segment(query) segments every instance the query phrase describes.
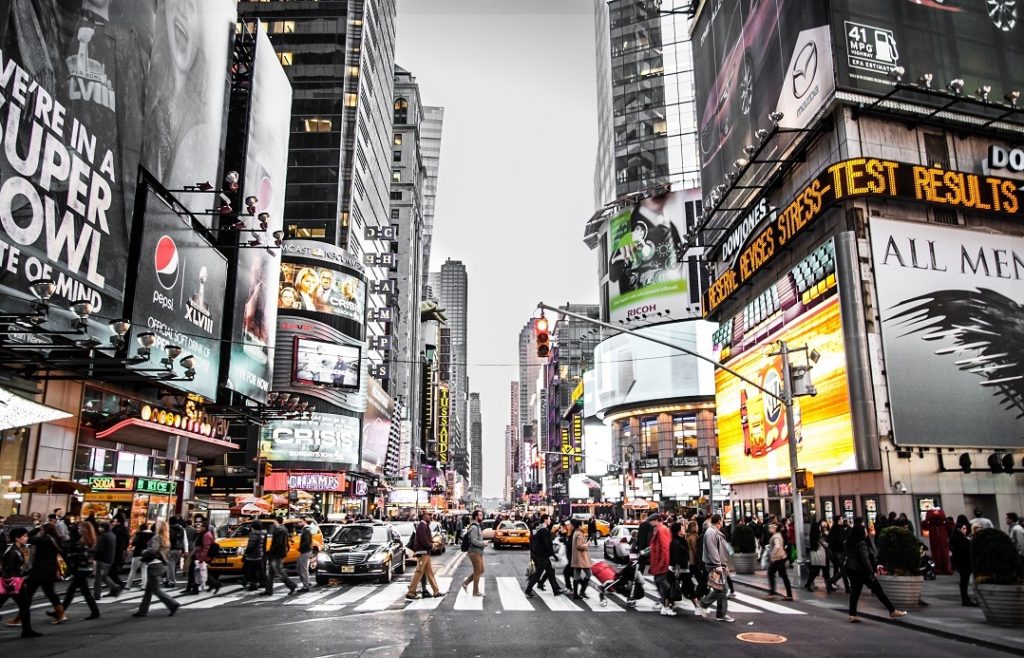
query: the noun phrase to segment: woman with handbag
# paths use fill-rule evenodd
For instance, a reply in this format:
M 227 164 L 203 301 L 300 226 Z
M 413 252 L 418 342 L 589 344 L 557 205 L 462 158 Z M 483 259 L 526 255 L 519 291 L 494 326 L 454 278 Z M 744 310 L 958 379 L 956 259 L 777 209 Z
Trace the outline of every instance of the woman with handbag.
M 59 541 L 55 527 L 51 524 L 44 524 L 29 533 L 28 543 L 34 546 L 34 553 L 26 581 L 23 585 L 25 598 L 30 602 L 37 590 L 41 588 L 53 607 L 55 618 L 60 619 L 64 617 L 64 608 L 54 588 L 56 582 L 63 580 L 66 574 L 67 567 L 60 550 Z
M 590 579 L 592 563 L 589 553 L 589 545 L 585 535 L 581 529 L 582 523 L 581 519 L 573 518 L 572 523 L 573 532 L 572 537 L 572 553 L 571 562 L 574 573 L 575 583 L 573 589 L 575 599 L 584 599 L 589 598 L 586 594 L 586 589 Z
M 156 521 L 156 527 L 154 532 L 141 556 L 142 561 L 146 564 L 146 589 L 137 612 L 132 615 L 136 617 L 146 617 L 153 596 L 155 596 L 168 608 L 170 617 L 175 614 L 180 605 L 161 588 L 167 569 L 167 563 L 169 559 L 170 539 L 168 525 L 164 520 Z
M 777 596 L 776 587 L 776 573 L 780 576 L 786 588 L 786 595 L 783 600 L 793 601 L 791 586 L 787 571 L 788 553 L 785 547 L 784 531 L 776 524 L 771 524 L 770 529 L 771 535 L 767 549 L 769 553 L 770 565 L 768 571 L 768 576 L 770 593 L 765 597 L 770 599 Z
M 96 619 L 100 617 L 99 610 L 89 584 L 93 577 L 95 566 L 93 556 L 97 541 L 95 529 L 89 522 L 84 521 L 77 524 L 77 532 L 73 534 L 73 539 L 66 550 L 71 574 L 71 581 L 64 596 L 61 614 L 46 613 L 55 619 L 50 623 L 60 624 L 68 620 L 64 613 L 71 605 L 76 591 L 80 590 L 90 610 L 90 614 L 86 619 Z
M 9 626 L 21 626 L 22 630 L 21 638 L 39 637 L 41 634 L 32 630 L 30 616 L 30 598 L 25 596 L 24 580 L 23 575 L 25 568 L 25 553 L 28 540 L 28 531 L 23 528 L 14 528 L 8 538 L 10 542 L 0 559 L 0 609 L 8 599 L 13 599 L 17 604 L 19 611 L 18 616 L 4 623 Z

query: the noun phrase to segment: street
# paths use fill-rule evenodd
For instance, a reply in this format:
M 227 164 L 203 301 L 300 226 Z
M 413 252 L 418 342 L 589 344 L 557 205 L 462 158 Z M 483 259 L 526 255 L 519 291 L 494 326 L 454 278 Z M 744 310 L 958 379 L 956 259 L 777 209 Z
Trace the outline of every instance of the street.
M 34 625 L 45 637 L 20 641 L 17 630 L 0 625 L 0 643 L 6 656 L 134 656 L 146 651 L 155 656 L 210 655 L 221 657 L 267 655 L 297 657 L 406 656 L 679 655 L 824 655 L 841 646 L 843 655 L 889 655 L 897 647 L 911 647 L 919 655 L 999 655 L 994 651 L 881 622 L 846 623 L 845 596 L 836 594 L 828 604 L 797 602 L 766 601 L 759 591 L 740 586 L 729 606 L 733 625 L 697 618 L 685 602 L 676 618 L 662 617 L 652 608 L 654 587 L 649 580 L 646 597 L 635 612 L 627 611 L 623 598 L 611 596 L 607 608 L 599 605 L 597 591 L 591 591 L 589 600 L 576 601 L 542 592 L 532 601 L 522 594 L 528 554 L 525 549 L 485 549 L 484 598 L 474 598 L 457 585 L 470 571 L 469 561 L 454 546 L 434 560 L 438 583 L 448 596 L 407 602 L 403 599 L 413 569 L 388 586 L 367 581 L 315 588 L 309 593 L 287 598 L 287 590 L 278 583 L 271 598 L 243 591 L 232 577 L 217 596 L 179 597 L 183 606 L 173 618 L 157 602 L 146 619 L 131 618 L 142 593 L 137 590 L 100 601 L 101 619 L 83 622 L 88 610 L 80 598 L 69 608 L 69 623 L 53 627 L 43 613 L 49 606 L 38 599 L 33 608 Z M 785 636 L 785 644 L 761 646 L 737 639 L 742 633 L 764 633 Z M 875 600 L 864 598 L 862 609 L 880 611 Z M 15 610 L 9 604 L 2 611 L 6 620 Z M 593 547 L 592 558 L 601 559 L 601 547 Z

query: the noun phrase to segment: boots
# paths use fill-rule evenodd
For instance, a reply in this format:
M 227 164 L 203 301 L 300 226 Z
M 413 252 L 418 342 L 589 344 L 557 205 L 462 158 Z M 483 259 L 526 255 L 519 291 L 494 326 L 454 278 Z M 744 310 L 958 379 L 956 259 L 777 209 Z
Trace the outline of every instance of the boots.
M 11 627 L 18 627 L 22 626 L 20 617 L 20 613 L 11 619 L 4 622 L 5 625 Z
M 572 598 L 577 600 L 581 598 L 579 591 L 579 583 L 575 581 L 572 584 Z
M 65 609 L 63 605 L 57 605 L 54 609 L 54 614 L 52 615 L 54 618 L 51 624 L 58 625 L 56 624 L 61 624 L 67 621 L 67 617 L 65 615 Z

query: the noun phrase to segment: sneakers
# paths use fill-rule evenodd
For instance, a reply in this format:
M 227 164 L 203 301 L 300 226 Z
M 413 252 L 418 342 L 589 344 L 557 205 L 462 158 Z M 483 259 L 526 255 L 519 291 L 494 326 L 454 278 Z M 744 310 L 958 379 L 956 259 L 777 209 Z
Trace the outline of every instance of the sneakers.
M 525 590 L 524 595 L 529 598 L 533 598 L 537 596 L 536 595 L 532 590 Z
M 907 611 L 897 610 L 892 611 L 889 616 L 892 618 L 895 618 L 902 617 L 907 615 Z
M 694 605 L 694 615 L 702 618 L 706 618 L 707 612 L 703 607 L 703 606 L 698 603 Z
M 300 592 L 298 588 L 294 588 L 289 591 L 288 595 L 289 597 L 298 595 Z
M 860 623 L 861 621 L 860 617 L 854 616 L 850 616 L 848 620 L 851 623 Z
M 732 623 L 736 620 L 730 616 L 726 615 L 727 616 L 720 617 L 716 617 L 716 621 L 728 623 Z
M 654 602 L 652 605 L 651 609 L 654 611 L 659 611 L 662 607 L 660 603 L 661 602 Z
M 677 612 L 671 607 L 662 607 L 660 613 L 661 615 L 666 616 L 677 616 Z

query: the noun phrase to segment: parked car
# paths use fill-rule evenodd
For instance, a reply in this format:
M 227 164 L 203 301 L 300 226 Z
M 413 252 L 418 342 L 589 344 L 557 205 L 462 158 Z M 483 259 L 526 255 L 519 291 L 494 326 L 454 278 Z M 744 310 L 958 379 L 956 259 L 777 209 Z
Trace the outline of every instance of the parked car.
M 495 532 L 495 528 L 497 520 L 492 518 L 490 519 L 485 519 L 481 522 L 482 540 L 493 540 Z
M 220 546 L 220 555 L 209 563 L 209 569 L 218 573 L 241 573 L 243 569 L 243 557 L 250 530 L 250 523 L 243 523 L 230 532 L 227 537 L 217 539 L 216 543 Z M 298 549 L 300 537 L 299 519 L 285 519 L 284 525 L 289 534 L 289 548 L 284 560 L 284 566 L 292 566 L 297 562 L 299 555 Z M 310 524 L 313 543 L 313 553 L 310 559 L 310 570 L 318 569 L 317 555 L 324 545 L 324 538 L 318 525 Z M 271 540 L 271 532 L 275 524 L 274 519 L 267 518 L 260 521 L 267 533 L 266 545 L 269 550 Z
M 519 521 L 514 522 L 505 520 L 500 522 L 494 532 L 492 543 L 495 549 L 505 546 L 520 546 L 528 548 L 530 544 L 531 532 L 525 522 Z
M 405 561 L 415 563 L 416 559 L 415 554 L 408 546 L 410 538 L 415 531 L 415 523 L 411 522 L 398 522 L 392 524 L 392 528 L 397 532 L 402 542 L 403 547 L 405 547 Z
M 447 534 L 446 532 L 438 521 L 432 521 L 429 526 L 431 531 L 432 539 L 432 543 L 431 554 L 438 555 L 446 552 L 447 540 Z
M 323 585 L 331 578 L 362 577 L 376 577 L 382 583 L 391 583 L 394 574 L 405 574 L 405 548 L 398 533 L 388 524 L 376 522 L 352 524 L 341 527 L 319 554 L 316 582 Z
M 623 564 L 628 562 L 630 558 L 634 539 L 639 526 L 638 524 L 619 524 L 613 528 L 603 544 L 604 559 Z
M 337 530 L 339 528 L 343 525 L 339 523 L 325 523 L 323 524 L 319 524 L 319 527 L 323 536 L 325 542 L 329 540 Z

